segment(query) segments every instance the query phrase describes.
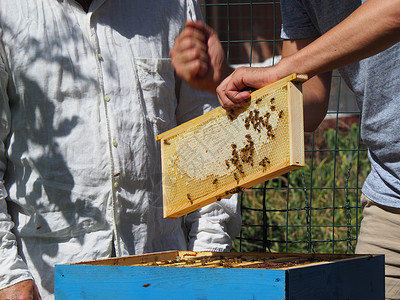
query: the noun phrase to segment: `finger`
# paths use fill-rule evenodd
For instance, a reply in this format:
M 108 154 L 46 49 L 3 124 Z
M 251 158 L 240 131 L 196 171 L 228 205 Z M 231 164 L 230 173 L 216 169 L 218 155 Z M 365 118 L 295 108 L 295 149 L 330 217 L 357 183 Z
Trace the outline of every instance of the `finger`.
M 196 48 L 189 48 L 187 49 L 182 51 L 177 49 L 172 49 L 170 52 L 170 56 L 174 63 L 179 64 L 183 64 L 188 63 L 195 60 L 198 60 L 207 64 L 209 63 L 209 57 L 207 53 Z
M 193 72 L 194 70 L 193 66 L 197 66 L 198 68 L 195 72 L 199 71 L 199 73 L 195 73 L 189 77 L 199 76 L 203 76 L 207 73 L 208 69 L 209 63 L 208 55 L 204 52 L 200 52 L 196 49 L 190 49 L 186 51 L 178 53 L 170 53 L 171 57 L 171 63 L 175 70 L 176 69 L 178 73 L 182 72 L 187 71 Z M 177 74 L 180 75 L 182 74 Z
M 217 35 L 213 28 L 201 21 L 188 21 L 186 24 L 186 28 L 191 28 L 195 29 L 205 35 L 206 38 L 211 37 L 209 36 Z
M 226 79 L 217 87 L 216 91 L 218 99 L 223 109 L 232 109 L 235 107 L 235 103 L 233 103 L 226 95 L 225 93 L 226 81 L 227 83 Z
M 188 20 L 185 25 L 186 27 L 184 28 L 191 28 L 195 29 L 199 31 L 205 32 L 207 31 L 209 26 L 207 25 L 202 21 L 196 20 L 198 21 Z
M 247 90 L 242 90 L 245 88 L 242 83 L 234 77 L 238 75 L 236 71 L 229 76 L 224 80 L 222 82 L 217 88 L 217 95 L 222 107 L 227 108 L 236 108 L 243 107 L 249 100 L 251 96 L 251 91 Z
M 189 37 L 185 38 L 177 39 L 174 46 L 170 51 L 170 57 L 178 60 L 184 63 L 192 60 L 199 59 L 203 61 L 208 63 L 209 58 L 207 52 L 207 47 L 204 43 L 192 38 Z
M 228 91 L 224 91 L 226 92 L 218 95 L 220 100 L 221 105 L 225 108 L 233 108 L 235 109 L 240 108 L 246 105 L 250 100 L 250 93 L 246 91 L 244 92 Z
M 241 103 L 235 103 L 226 98 L 218 97 L 218 99 L 221 105 L 221 107 L 225 109 L 226 110 L 231 110 L 231 109 L 235 110 L 241 108 L 247 104 L 245 102 Z
M 205 44 L 207 39 L 207 32 L 201 29 L 202 28 L 192 27 L 186 27 L 179 35 L 177 38 L 177 40 L 189 38 L 189 39 L 193 39 L 197 40 L 202 43 Z
M 202 41 L 191 36 L 186 36 L 184 37 L 180 36 L 180 37 L 176 39 L 173 47 L 173 51 L 178 52 L 184 51 L 188 49 L 192 49 L 194 48 L 199 49 L 199 51 L 207 52 L 207 45 Z
M 222 108 L 226 109 L 224 110 L 234 109 L 235 104 L 228 100 L 224 97 L 222 97 L 219 95 L 218 94 L 218 99 Z
M 172 60 L 172 65 L 176 71 L 177 75 L 189 83 L 196 78 L 201 77 L 202 77 L 207 73 L 208 69 L 208 64 L 204 63 L 199 60 L 193 60 L 195 61 L 190 61 L 184 64 L 175 64 Z
M 225 92 L 226 96 L 232 103 L 237 104 L 241 106 L 250 101 L 251 95 L 249 91 L 229 91 L 229 90 Z

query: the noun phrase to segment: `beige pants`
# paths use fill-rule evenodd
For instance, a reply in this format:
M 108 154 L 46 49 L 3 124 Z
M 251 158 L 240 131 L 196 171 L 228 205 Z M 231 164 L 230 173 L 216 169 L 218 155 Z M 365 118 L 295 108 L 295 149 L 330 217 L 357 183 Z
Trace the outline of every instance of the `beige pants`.
M 361 197 L 361 203 L 364 209 L 360 232 L 356 248 L 356 253 L 361 254 L 385 254 L 385 294 L 386 299 L 400 299 L 400 209 L 385 206 L 375 203 L 362 194 Z

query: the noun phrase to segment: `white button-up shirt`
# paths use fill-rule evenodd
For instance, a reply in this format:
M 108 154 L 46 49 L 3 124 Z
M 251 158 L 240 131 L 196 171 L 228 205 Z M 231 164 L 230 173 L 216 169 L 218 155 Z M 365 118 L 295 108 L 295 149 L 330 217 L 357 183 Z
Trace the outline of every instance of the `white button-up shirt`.
M 160 145 L 155 140 L 156 135 L 218 106 L 216 98 L 210 94 L 195 90 L 176 78 L 169 59 L 169 51 L 187 19 L 200 19 L 200 12 L 194 0 L 94 0 L 87 15 L 74 0 L 0 0 L 0 173 L 1 177 L 0 218 L 0 289 L 26 279 L 34 278 L 44 299 L 53 297 L 54 264 L 70 263 L 110 257 L 114 251 L 117 256 L 138 254 L 176 249 L 226 251 L 230 249 L 232 239 L 240 229 L 240 218 L 236 197 L 219 201 L 188 215 L 186 219 L 188 234 L 182 218 L 174 220 L 163 219 L 162 208 Z

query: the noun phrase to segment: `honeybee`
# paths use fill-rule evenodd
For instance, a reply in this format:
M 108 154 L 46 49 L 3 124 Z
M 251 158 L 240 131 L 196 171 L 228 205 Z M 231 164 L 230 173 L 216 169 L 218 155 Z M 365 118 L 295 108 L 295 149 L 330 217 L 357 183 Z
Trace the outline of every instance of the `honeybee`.
M 239 156 L 237 155 L 236 155 L 232 158 L 231 159 L 232 164 L 237 165 L 237 164 L 239 160 Z
M 239 178 L 237 174 L 238 173 L 234 173 L 233 175 L 235 180 L 238 181 L 239 181 Z
M 264 166 L 262 167 L 266 167 L 268 162 L 268 164 L 270 164 L 270 160 L 266 157 L 265 157 L 260 161 L 259 165 Z
M 225 160 L 225 164 L 226 164 L 228 170 L 230 167 L 230 165 L 228 160 Z
M 243 166 L 240 164 L 237 166 L 238 171 L 243 174 L 244 174 Z

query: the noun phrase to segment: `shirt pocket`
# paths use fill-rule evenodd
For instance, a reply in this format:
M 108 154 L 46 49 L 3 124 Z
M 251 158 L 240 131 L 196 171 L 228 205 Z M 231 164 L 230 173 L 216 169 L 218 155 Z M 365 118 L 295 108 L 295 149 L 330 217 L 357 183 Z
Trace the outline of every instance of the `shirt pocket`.
M 175 92 L 175 77 L 170 58 L 134 58 L 133 62 L 136 69 L 140 98 L 142 109 L 146 119 L 151 122 L 156 124 L 157 128 L 162 131 L 171 126 L 171 123 L 175 124 L 175 112 L 177 104 L 177 100 Z
M 76 237 L 89 232 L 108 230 L 110 229 L 106 219 L 106 209 L 105 204 L 108 200 L 108 194 L 89 186 L 73 186 L 58 184 L 57 182 L 37 180 L 35 189 L 27 191 L 22 197 L 8 203 L 8 209 L 13 221 L 15 225 L 14 229 L 18 235 L 22 237 L 33 238 L 37 237 L 46 238 L 65 238 Z

